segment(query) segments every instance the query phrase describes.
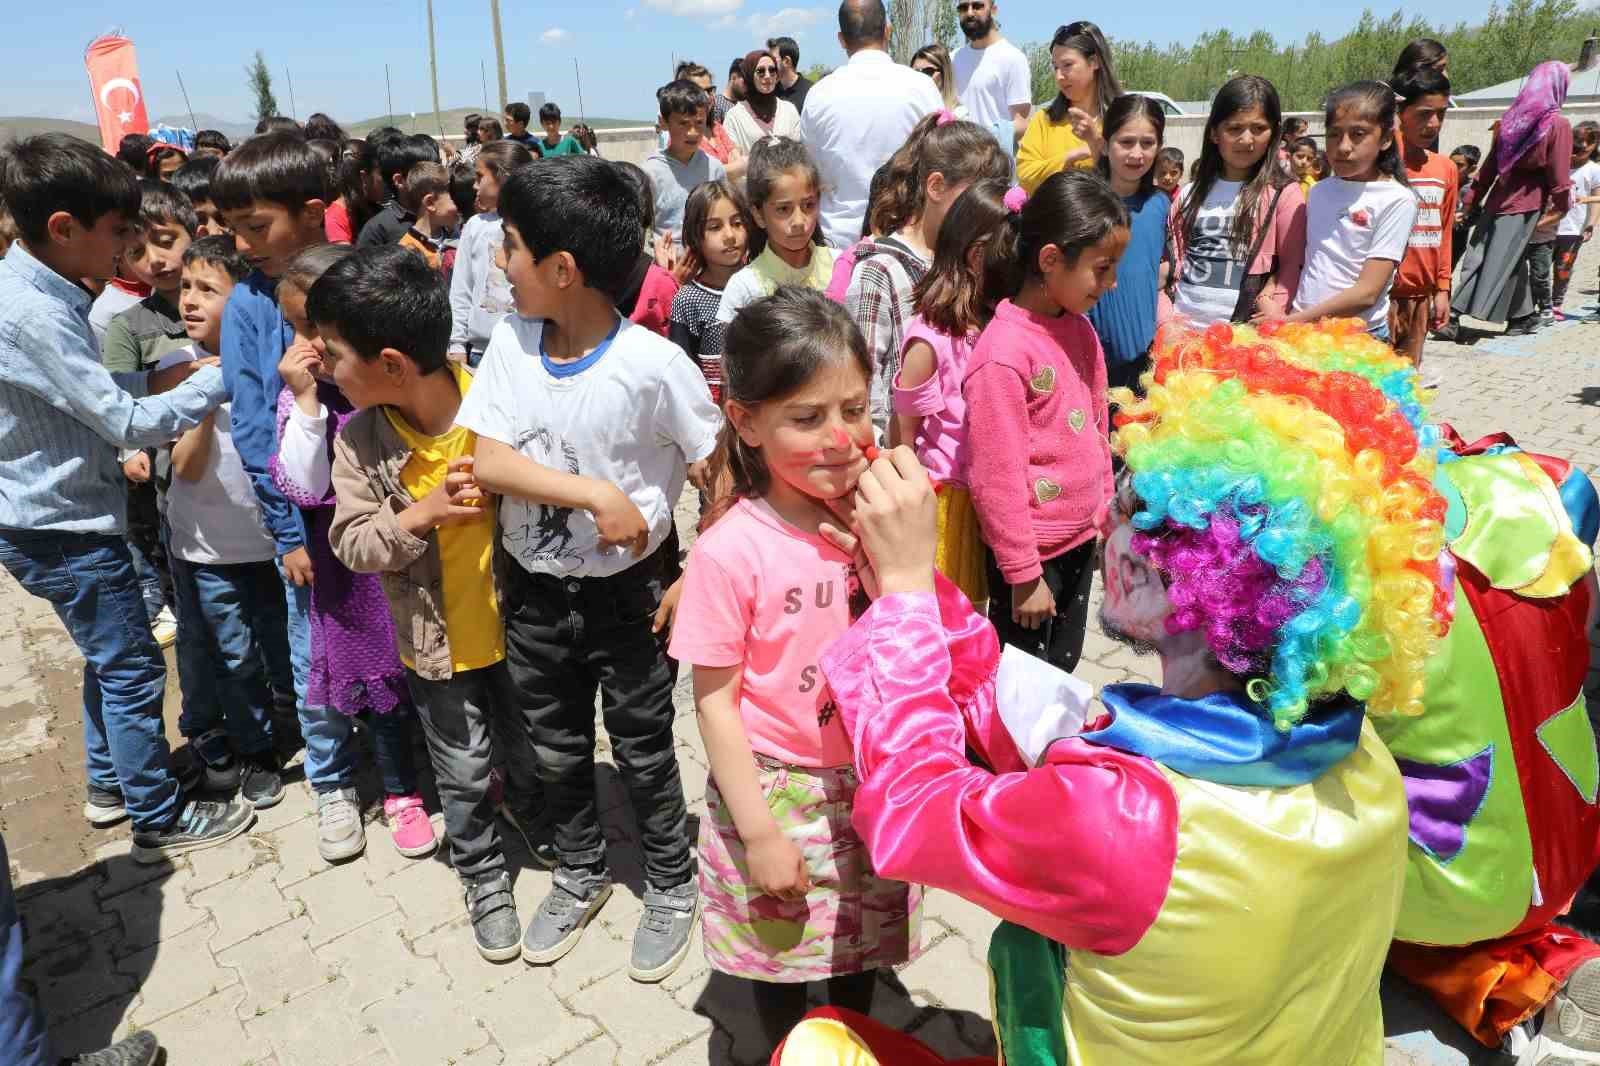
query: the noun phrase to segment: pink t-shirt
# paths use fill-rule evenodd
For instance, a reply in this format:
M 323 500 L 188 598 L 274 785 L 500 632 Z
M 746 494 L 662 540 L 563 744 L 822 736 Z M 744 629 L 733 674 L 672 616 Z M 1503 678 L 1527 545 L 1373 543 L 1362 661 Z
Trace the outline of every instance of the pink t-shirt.
M 785 522 L 763 501 L 741 500 L 699 538 L 690 554 L 668 654 L 680 662 L 710 668 L 743 667 L 739 702 L 744 726 L 754 751 L 786 763 L 803 766 L 843 766 L 851 763 L 851 745 L 818 665 L 821 654 L 849 629 L 851 591 L 857 584 L 850 558 L 830 544 Z
M 898 373 L 894 383 L 893 402 L 895 414 L 923 417 L 913 448 L 930 475 L 935 481 L 966 485 L 966 403 L 961 390 L 968 362 L 978 334 L 955 339 L 926 324 L 919 314 L 909 321 L 903 331 L 902 357 L 913 341 L 922 340 L 933 349 L 935 360 L 935 373 L 921 385 L 911 389 L 901 388 Z

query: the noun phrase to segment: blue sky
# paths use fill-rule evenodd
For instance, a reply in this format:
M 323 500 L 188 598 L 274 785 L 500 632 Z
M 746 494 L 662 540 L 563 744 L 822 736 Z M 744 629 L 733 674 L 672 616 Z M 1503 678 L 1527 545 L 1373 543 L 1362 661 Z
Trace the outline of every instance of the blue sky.
M 0 113 L 93 120 L 81 50 L 95 36 L 118 27 L 135 41 L 152 118 L 184 111 L 175 71 L 181 70 L 195 110 L 244 121 L 252 105 L 242 69 L 256 48 L 263 50 L 274 72 L 279 103 L 288 109 L 287 66 L 300 118 L 319 108 L 348 121 L 385 113 L 384 64 L 389 63 L 396 112 L 431 109 L 424 0 L 245 0 L 241 3 L 107 2 L 10 0 L 0 50 Z M 731 59 L 781 31 L 798 39 L 804 65 L 841 62 L 833 5 L 802 0 L 501 0 L 510 95 L 541 89 L 572 117 L 579 110 L 572 61 L 581 63 L 584 105 L 591 116 L 644 117 L 653 113 L 653 90 L 670 76 L 673 57 L 694 57 L 721 76 Z M 1046 39 L 1060 22 L 1088 14 L 1115 38 L 1189 40 L 1223 20 L 1223 6 L 1171 0 L 1146 0 L 1121 12 L 1072 10 L 1056 0 L 999 0 L 1005 35 L 1018 42 Z M 492 104 L 496 89 L 488 0 L 435 0 L 442 107 L 482 105 L 479 60 L 485 64 Z M 1228 6 L 1227 20 L 1237 32 L 1263 27 L 1281 39 L 1298 38 L 1313 30 L 1335 37 L 1352 25 L 1365 5 L 1358 0 L 1284 5 L 1273 0 L 1242 0 Z M 1489 1 L 1424 0 L 1404 8 L 1432 21 L 1479 20 Z

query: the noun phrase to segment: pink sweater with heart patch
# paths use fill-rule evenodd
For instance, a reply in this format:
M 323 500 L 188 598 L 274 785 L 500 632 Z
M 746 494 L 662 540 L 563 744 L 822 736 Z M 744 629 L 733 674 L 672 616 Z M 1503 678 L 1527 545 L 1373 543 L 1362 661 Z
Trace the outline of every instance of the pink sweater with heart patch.
M 1095 511 L 1112 495 L 1105 361 L 1098 338 L 1086 316 L 1070 312 L 1054 318 L 1024 310 L 1008 300 L 1000 304 L 973 351 L 962 387 L 966 408 L 968 483 L 983 534 L 1008 584 L 1018 585 L 1041 575 L 1042 563 L 1093 539 Z

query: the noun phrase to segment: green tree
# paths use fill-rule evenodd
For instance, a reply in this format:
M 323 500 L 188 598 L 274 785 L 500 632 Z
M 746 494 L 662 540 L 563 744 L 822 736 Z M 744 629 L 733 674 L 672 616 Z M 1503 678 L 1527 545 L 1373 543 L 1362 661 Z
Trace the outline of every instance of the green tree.
M 255 99 L 256 117 L 258 121 L 278 115 L 278 105 L 272 89 L 272 77 L 261 50 L 257 50 L 252 63 L 245 67 L 251 91 Z

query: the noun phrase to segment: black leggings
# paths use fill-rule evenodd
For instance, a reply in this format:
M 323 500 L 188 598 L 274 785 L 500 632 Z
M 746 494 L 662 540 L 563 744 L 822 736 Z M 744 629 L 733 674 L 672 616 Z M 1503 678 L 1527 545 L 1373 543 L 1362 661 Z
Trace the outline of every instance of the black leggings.
M 987 561 L 990 593 L 988 613 L 1002 643 L 1012 645 L 1065 671 L 1071 672 L 1078 663 L 1083 647 L 1088 617 L 1089 598 L 1096 559 L 1097 540 L 1091 540 L 1061 555 L 1043 562 L 1043 578 L 1055 602 L 1055 614 L 1036 629 L 1027 629 L 1012 619 L 1012 594 L 991 551 Z
M 751 986 L 757 1014 L 765 1038 L 772 1049 L 776 1048 L 806 1014 L 808 985 L 802 982 L 780 983 L 753 980 L 748 982 Z M 870 1014 L 877 976 L 876 970 L 856 974 L 832 977 L 826 980 L 826 998 L 829 1005 L 849 1009 L 863 1015 Z

